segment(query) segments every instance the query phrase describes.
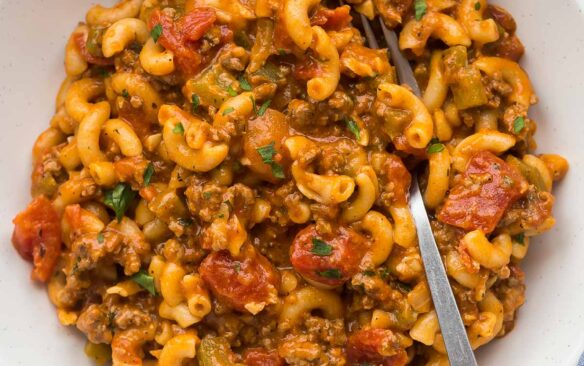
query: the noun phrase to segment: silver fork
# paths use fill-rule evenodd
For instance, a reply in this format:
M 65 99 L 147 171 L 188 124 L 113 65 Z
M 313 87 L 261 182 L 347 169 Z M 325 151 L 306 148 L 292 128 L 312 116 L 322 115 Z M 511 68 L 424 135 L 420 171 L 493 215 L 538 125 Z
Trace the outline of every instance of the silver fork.
M 417 174 L 414 174 L 411 191 L 410 206 L 417 230 L 420 250 L 425 269 L 427 280 L 431 293 L 435 309 L 451 366 L 476 366 L 477 364 L 462 321 L 431 228 L 418 182 Z M 421 93 L 411 67 L 409 63 L 400 50 L 396 33 L 386 27 L 381 18 L 378 18 L 388 47 L 390 56 L 396 68 L 398 79 L 402 84 L 408 85 L 417 96 L 421 98 Z M 361 20 L 367 41 L 371 48 L 380 48 L 369 21 L 364 15 L 360 14 Z

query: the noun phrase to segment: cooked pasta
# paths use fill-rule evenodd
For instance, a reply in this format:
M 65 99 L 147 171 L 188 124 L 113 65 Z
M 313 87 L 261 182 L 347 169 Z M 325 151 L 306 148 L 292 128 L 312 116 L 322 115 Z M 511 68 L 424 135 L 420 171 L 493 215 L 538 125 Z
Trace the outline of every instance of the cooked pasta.
M 121 365 L 279 366 L 338 365 L 447 365 L 445 347 L 423 268 L 414 221 L 408 205 L 412 169 L 421 169 L 420 180 L 433 231 L 473 349 L 509 333 L 526 295 L 522 267 L 532 237 L 554 226 L 552 187 L 568 173 L 568 162 L 559 155 L 534 153 L 536 124 L 528 112 L 537 99 L 528 75 L 518 63 L 524 50 L 515 33 L 515 21 L 507 11 L 484 0 L 402 1 L 355 0 L 348 3 L 371 19 L 378 15 L 399 33 L 399 43 L 415 71 L 424 98 L 418 98 L 405 86 L 399 85 L 386 51 L 367 48 L 360 30 L 352 24 L 351 6 L 311 0 L 123 0 L 113 7 L 93 6 L 68 39 L 65 50 L 65 79 L 58 93 L 54 118 L 33 146 L 32 203 L 14 219 L 13 245 L 23 258 L 33 262 L 32 280 L 45 284 L 61 324 L 78 328 L 87 338 L 86 354 L 96 360 Z

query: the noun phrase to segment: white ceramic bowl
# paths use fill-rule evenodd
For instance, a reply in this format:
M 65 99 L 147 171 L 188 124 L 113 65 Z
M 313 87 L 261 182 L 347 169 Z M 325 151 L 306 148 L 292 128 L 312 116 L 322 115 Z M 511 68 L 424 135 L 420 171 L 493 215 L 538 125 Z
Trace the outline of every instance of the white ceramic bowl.
M 500 0 L 494 1 L 511 11 L 518 23 L 520 36 L 526 46 L 527 55 L 522 59 L 541 101 L 530 113 L 539 122 L 537 136 L 540 151 L 558 152 L 570 159 L 571 169 L 566 179 L 555 190 L 557 201 L 554 212 L 558 223 L 553 230 L 535 241 L 523 266 L 527 279 L 527 303 L 520 309 L 514 332 L 480 349 L 478 356 L 480 365 L 548 366 L 555 365 L 575 365 L 584 348 L 584 195 L 580 189 L 584 183 L 584 68 L 584 0 Z M 29 201 L 31 147 L 37 135 L 46 128 L 53 112 L 53 101 L 63 76 L 63 52 L 67 37 L 93 1 L 84 0 L 0 0 L 0 107 L 1 111 L 0 154 L 0 238 L 0 297 L 4 299 L 0 303 L 0 366 L 23 365 L 93 365 L 83 354 L 84 339 L 75 330 L 61 327 L 44 290 L 29 281 L 30 266 L 19 258 L 10 242 L 12 227 L 11 220 Z

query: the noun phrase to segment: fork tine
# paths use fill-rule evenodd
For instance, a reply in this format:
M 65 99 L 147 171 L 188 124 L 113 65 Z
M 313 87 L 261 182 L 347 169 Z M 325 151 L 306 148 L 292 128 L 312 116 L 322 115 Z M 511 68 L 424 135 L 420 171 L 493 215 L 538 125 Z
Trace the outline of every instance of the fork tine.
M 361 13 L 359 13 L 361 22 L 364 30 L 366 39 L 369 46 L 374 49 L 378 49 L 380 48 L 369 21 L 366 16 Z

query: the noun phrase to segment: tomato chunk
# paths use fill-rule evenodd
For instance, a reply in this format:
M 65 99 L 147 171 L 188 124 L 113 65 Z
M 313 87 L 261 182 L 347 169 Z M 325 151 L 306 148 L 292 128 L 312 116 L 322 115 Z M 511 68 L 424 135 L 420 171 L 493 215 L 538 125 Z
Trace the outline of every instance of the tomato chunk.
M 33 200 L 25 210 L 17 215 L 13 221 L 15 226 L 12 237 L 12 241 L 15 248 L 22 257 L 27 260 L 33 261 L 34 267 L 31 275 L 32 279 L 43 282 L 47 282 L 51 276 L 60 254 L 61 250 L 61 231 L 58 213 L 54 209 L 49 199 L 44 196 L 39 196 Z
M 202 62 L 202 58 L 199 52 L 199 46 L 198 42 L 214 24 L 216 20 L 216 12 L 211 8 L 200 7 L 194 9 L 183 17 L 176 21 L 169 15 L 158 9 L 153 12 L 150 19 L 150 27 L 151 29 L 159 25 L 162 27 L 162 32 L 157 42 L 167 49 L 173 52 L 178 68 L 186 74 L 193 75 L 198 71 Z
M 290 259 L 295 270 L 307 279 L 329 286 L 338 286 L 344 283 L 359 271 L 359 266 L 368 247 L 368 241 L 361 235 L 352 229 L 341 226 L 336 227 L 331 234 L 321 235 L 316 231 L 316 225 L 310 225 L 297 234 L 290 249 Z
M 388 154 L 383 163 L 380 176 L 383 186 L 384 184 L 382 191 L 390 193 L 388 197 L 390 205 L 406 205 L 408 200 L 411 181 L 411 175 L 400 157 L 393 154 Z
M 199 269 L 199 273 L 217 298 L 225 304 L 239 311 L 249 310 L 245 306 L 252 303 L 261 304 L 270 304 L 274 302 L 279 284 L 279 274 L 267 259 L 250 245 L 245 245 L 242 249 L 240 256 L 236 259 L 226 250 L 211 253 L 204 259 Z
M 319 62 L 309 53 L 301 59 L 295 63 L 294 68 L 293 74 L 296 79 L 306 81 L 319 76 L 324 72 Z
M 408 360 L 407 354 L 400 344 L 399 339 L 391 330 L 381 329 L 367 329 L 358 331 L 350 336 L 347 343 L 347 356 L 351 365 L 357 365 L 370 362 L 387 366 L 402 366 L 406 364 Z
M 352 18 L 350 14 L 350 8 L 347 4 L 336 8 L 335 9 L 331 9 L 324 7 L 319 8 L 310 19 L 311 25 L 317 25 L 322 27 L 327 30 L 331 30 L 338 31 L 348 26 L 351 22 Z
M 251 348 L 246 350 L 244 354 L 244 364 L 247 366 L 284 366 L 284 361 L 278 354 L 276 350 L 269 350 L 262 348 Z
M 526 192 L 528 184 L 521 174 L 514 168 L 490 152 L 484 151 L 475 154 L 468 163 L 466 170 L 462 175 L 461 179 L 451 190 L 443 206 L 438 213 L 437 217 L 440 221 L 469 231 L 479 229 L 488 234 L 492 232 L 508 207 Z

